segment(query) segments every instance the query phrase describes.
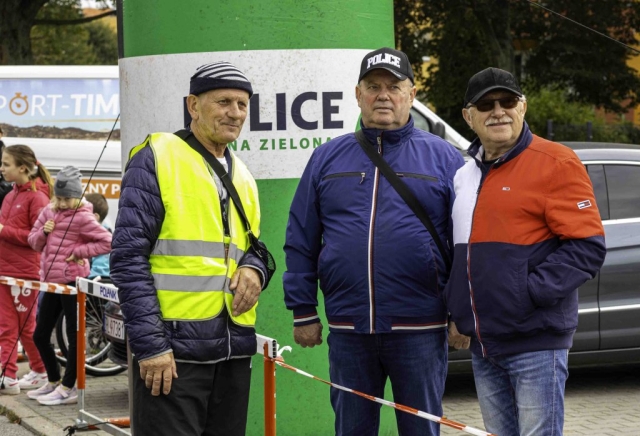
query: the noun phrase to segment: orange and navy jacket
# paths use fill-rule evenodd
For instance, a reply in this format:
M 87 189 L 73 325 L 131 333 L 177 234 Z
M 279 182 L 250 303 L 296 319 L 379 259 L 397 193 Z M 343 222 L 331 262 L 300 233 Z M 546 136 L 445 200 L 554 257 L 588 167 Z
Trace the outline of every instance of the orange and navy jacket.
M 445 292 L 447 307 L 460 332 L 471 337 L 471 351 L 484 357 L 544 350 L 570 348 L 578 320 L 578 287 L 596 275 L 604 260 L 606 252 L 603 228 L 589 177 L 583 164 L 571 149 L 532 134 L 525 122 L 517 145 L 491 165 L 482 164 L 483 148 L 478 138 L 470 145 L 469 155 L 473 158 L 458 170 L 454 178 L 455 201 L 452 209 L 454 250 L 453 268 Z

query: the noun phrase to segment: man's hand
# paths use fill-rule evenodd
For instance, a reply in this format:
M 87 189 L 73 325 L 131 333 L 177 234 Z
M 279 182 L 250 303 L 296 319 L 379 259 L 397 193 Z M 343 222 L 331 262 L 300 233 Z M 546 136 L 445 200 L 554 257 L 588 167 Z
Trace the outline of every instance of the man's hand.
M 260 274 L 253 268 L 245 267 L 236 270 L 230 282 L 229 289 L 234 292 L 234 296 L 232 308 L 233 309 L 232 316 L 238 316 L 248 311 L 256 304 L 262 289 L 260 278 Z
M 178 378 L 176 366 L 173 354 L 172 352 L 139 362 L 141 378 L 145 381 L 145 386 L 151 389 L 152 396 L 159 396 L 162 385 L 162 393 L 166 395 L 170 393 L 173 378 Z
M 322 333 L 323 327 L 321 321 L 316 323 L 297 327 L 294 327 L 293 333 L 295 342 L 303 347 L 303 348 L 308 347 L 312 348 L 316 345 L 322 344 Z
M 451 322 L 450 320 L 448 330 L 448 339 L 449 345 L 457 349 L 468 349 L 470 346 L 470 337 L 463 335 L 459 333 L 455 324 L 452 320 Z
M 48 235 L 50 233 L 54 230 L 55 226 L 55 222 L 53 220 L 49 220 L 44 224 L 43 229 L 44 233 Z
M 0 232 L 1 232 L 4 226 L 1 224 L 0 225 Z

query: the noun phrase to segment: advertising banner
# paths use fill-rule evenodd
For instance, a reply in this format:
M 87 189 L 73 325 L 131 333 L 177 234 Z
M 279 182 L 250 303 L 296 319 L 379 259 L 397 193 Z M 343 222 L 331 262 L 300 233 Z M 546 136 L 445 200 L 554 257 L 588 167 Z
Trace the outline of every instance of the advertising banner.
M 118 71 L 117 67 L 61 66 L 53 67 L 31 66 L 0 67 L 0 121 L 6 136 L 30 138 L 71 139 L 104 139 L 111 130 L 120 111 L 120 97 Z M 113 139 L 119 139 L 119 123 L 115 128 Z
M 244 72 L 251 82 L 254 94 L 249 103 L 249 113 L 240 136 L 230 147 L 249 167 L 256 179 L 299 178 L 313 150 L 330 139 L 355 130 L 360 112 L 354 95 L 361 59 L 370 50 L 356 49 L 311 49 L 307 50 L 278 50 L 237 52 L 193 53 L 126 58 L 120 62 L 123 79 L 123 154 L 132 146 L 142 142 L 148 133 L 158 131 L 176 131 L 184 127 L 184 111 L 183 100 L 188 94 L 190 77 L 200 65 L 221 60 L 230 62 Z M 150 101 L 163 102 L 161 110 L 149 110 Z M 165 81 L 166 70 L 172 72 L 171 80 Z M 335 79 L 338 66 L 342 80 Z

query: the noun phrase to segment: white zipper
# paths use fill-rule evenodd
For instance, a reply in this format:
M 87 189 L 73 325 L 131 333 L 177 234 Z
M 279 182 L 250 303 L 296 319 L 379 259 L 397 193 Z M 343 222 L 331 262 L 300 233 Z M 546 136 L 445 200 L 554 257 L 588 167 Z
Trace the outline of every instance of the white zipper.
M 370 333 L 375 334 L 375 303 L 373 277 L 373 233 L 375 221 L 375 217 L 377 194 L 379 182 L 379 171 L 378 167 L 374 165 L 375 166 L 373 190 L 372 193 L 372 202 L 370 220 L 368 244 L 367 262 L 369 293 L 370 315 Z M 377 138 L 378 146 L 378 153 L 381 153 L 381 136 Z

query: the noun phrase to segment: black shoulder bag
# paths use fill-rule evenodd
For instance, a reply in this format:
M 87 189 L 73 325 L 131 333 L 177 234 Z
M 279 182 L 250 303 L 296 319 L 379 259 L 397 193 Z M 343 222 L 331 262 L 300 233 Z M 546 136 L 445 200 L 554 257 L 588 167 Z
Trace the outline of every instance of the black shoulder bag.
M 355 136 L 359 144 L 370 159 L 379 169 L 392 186 L 420 220 L 429 232 L 437 246 L 448 270 L 451 270 L 451 259 L 436 231 L 434 226 L 429 217 L 414 195 L 404 182 L 402 182 L 395 172 L 367 140 L 362 130 L 355 131 Z
M 263 262 L 267 269 L 267 276 L 265 280 L 264 288 L 266 288 L 276 269 L 275 261 L 272 255 L 268 250 L 265 244 L 254 235 L 251 229 L 250 223 L 245 213 L 242 203 L 229 175 L 221 164 L 198 140 L 193 133 L 184 129 L 173 133 L 182 139 L 202 156 L 211 167 L 224 185 L 229 195 L 235 204 L 238 211 L 245 225 L 250 244 L 255 253 Z

